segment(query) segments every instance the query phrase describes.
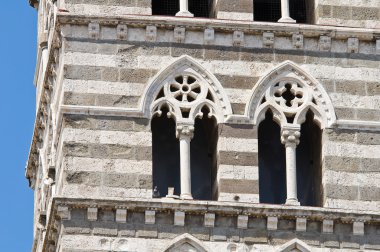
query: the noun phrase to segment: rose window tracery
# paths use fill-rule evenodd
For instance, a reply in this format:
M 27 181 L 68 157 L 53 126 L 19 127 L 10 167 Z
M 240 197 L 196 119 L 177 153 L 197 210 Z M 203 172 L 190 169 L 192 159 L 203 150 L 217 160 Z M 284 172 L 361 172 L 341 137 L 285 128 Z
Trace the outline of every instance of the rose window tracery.
M 189 72 L 183 72 L 183 73 L 170 76 L 166 79 L 166 83 L 158 94 L 154 103 L 154 113 L 160 116 L 162 112 L 162 108 L 167 107 L 169 111 L 167 115 L 170 117 L 172 116 L 179 120 L 186 120 L 191 119 L 193 120 L 198 117 L 201 119 L 204 113 L 201 111 L 208 111 L 208 116 L 210 117 L 215 115 L 215 109 L 216 105 L 214 101 L 214 98 L 207 83 L 198 76 Z
M 169 88 L 172 96 L 176 99 L 181 102 L 191 102 L 197 99 L 201 92 L 201 87 L 199 83 L 194 77 L 187 75 L 179 75 L 181 76 L 177 76 L 171 84 L 169 84 Z

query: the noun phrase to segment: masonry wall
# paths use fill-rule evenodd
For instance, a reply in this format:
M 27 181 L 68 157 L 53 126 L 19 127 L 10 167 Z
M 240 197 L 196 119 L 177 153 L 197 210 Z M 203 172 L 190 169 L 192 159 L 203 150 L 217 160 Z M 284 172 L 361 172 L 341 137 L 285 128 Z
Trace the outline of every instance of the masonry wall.
M 380 3 L 376 0 L 357 0 L 353 1 L 323 0 L 314 0 L 314 10 L 308 10 L 308 15 L 312 15 L 312 24 L 335 26 L 378 28 L 380 27 Z M 66 0 L 64 6 L 70 13 L 74 14 L 111 15 L 152 15 L 151 0 L 128 0 L 116 1 L 118 0 L 104 1 L 76 0 Z M 254 0 L 241 0 L 232 2 L 223 0 L 218 0 L 214 5 L 211 17 L 220 19 L 239 20 L 253 21 L 254 17 L 253 12 Z
M 318 51 L 318 38 L 304 37 L 304 49 L 295 49 L 289 37 L 276 37 L 272 48 L 263 48 L 262 35 L 246 34 L 243 47 L 232 46 L 232 33 L 217 33 L 215 45 L 203 45 L 203 31 L 187 31 L 185 43 L 174 43 L 172 30 L 157 29 L 157 43 L 145 42 L 146 29 L 142 28 L 129 28 L 127 41 L 116 40 L 116 27 L 101 26 L 99 39 L 88 39 L 88 26 L 65 26 L 66 36 L 63 43 L 64 78 L 61 104 L 65 106 L 98 107 L 134 109 L 139 107 L 145 90 L 154 76 L 181 55 L 189 55 L 217 77 L 222 85 L 231 103 L 234 115 L 243 115 L 252 90 L 258 81 L 269 70 L 289 59 L 313 76 L 322 84 L 332 100 L 338 121 L 362 121 L 369 124 L 380 120 L 379 56 L 374 55 L 375 43 L 361 40 L 357 53 L 347 53 L 347 41 L 334 39 L 330 51 Z M 122 198 L 129 197 L 150 198 L 152 186 L 151 132 L 148 118 L 128 118 L 120 116 L 74 115 L 65 114 L 63 120 L 60 140 L 62 151 L 59 192 L 61 196 Z M 378 181 L 380 177 L 379 163 L 380 143 L 379 132 L 356 128 L 350 129 L 326 129 L 323 133 L 323 172 L 324 206 L 329 207 L 369 210 L 378 209 L 380 202 Z M 259 203 L 257 129 L 253 124 L 219 124 L 218 163 L 219 201 L 235 201 L 237 195 L 242 202 Z

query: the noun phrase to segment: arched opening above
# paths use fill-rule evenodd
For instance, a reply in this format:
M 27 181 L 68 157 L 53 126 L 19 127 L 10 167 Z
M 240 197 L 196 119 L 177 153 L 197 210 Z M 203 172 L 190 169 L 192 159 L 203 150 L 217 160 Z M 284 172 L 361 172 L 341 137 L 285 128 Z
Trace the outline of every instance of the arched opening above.
M 215 199 L 215 195 L 212 194 L 215 190 L 216 172 L 216 149 L 218 134 L 217 125 L 215 119 L 208 117 L 208 112 L 204 107 L 203 112 L 203 117 L 195 119 L 195 124 L 194 137 L 191 142 L 191 170 L 192 192 L 194 199 L 203 200 L 211 200 Z
M 274 122 L 272 113 L 270 110 L 266 112 L 265 119 L 259 124 L 258 135 L 258 144 L 259 166 L 259 183 L 260 203 L 277 204 L 284 204 L 286 199 L 286 173 L 285 150 L 284 146 L 280 140 L 280 126 Z
M 159 194 L 154 195 L 157 197 L 165 197 L 168 193 L 168 187 L 174 187 L 174 194 L 178 195 L 180 191 L 180 161 L 179 142 L 175 135 L 176 129 L 176 125 L 174 120 L 167 117 L 168 110 L 166 107 L 160 117 L 156 116 L 151 120 L 152 141 L 153 163 L 153 190 L 156 186 Z
M 152 14 L 155 15 L 174 16 L 179 12 L 180 8 L 180 0 L 152 0 Z M 188 9 L 190 13 L 194 14 L 194 17 L 201 17 L 206 18 L 210 17 L 210 12 L 213 1 L 211 0 L 188 0 Z
M 297 158 L 296 162 L 297 172 L 297 177 L 298 199 L 302 206 L 322 206 L 322 168 L 321 155 L 322 137 L 322 133 L 318 125 L 314 121 L 314 116 L 312 112 L 308 111 L 305 122 L 301 126 L 301 131 L 300 142 L 297 147 L 296 154 Z
M 281 0 L 254 0 L 254 21 L 273 22 L 277 22 L 281 17 Z M 313 17 L 314 5 L 313 0 L 289 0 L 289 5 L 290 17 L 298 23 L 312 23 L 314 18 Z
M 208 251 L 202 243 L 201 241 L 191 235 L 187 233 L 184 234 L 179 236 L 172 240 L 168 247 L 162 251 L 167 252 L 176 252 L 180 251 L 199 252 L 208 252 Z

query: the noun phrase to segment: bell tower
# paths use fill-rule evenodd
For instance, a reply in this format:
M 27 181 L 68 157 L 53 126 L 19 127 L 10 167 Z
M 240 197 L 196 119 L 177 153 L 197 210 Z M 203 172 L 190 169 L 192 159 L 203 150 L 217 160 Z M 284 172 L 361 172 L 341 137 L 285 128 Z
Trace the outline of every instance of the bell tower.
M 26 169 L 26 176 L 35 194 L 34 235 L 33 252 L 69 252 L 120 251 L 137 252 L 290 251 L 329 252 L 380 251 L 379 235 L 380 231 L 380 29 L 379 4 L 377 0 L 357 0 L 354 4 L 347 1 L 284 0 L 29 0 L 30 5 L 38 12 L 38 47 L 35 80 L 37 102 L 34 132 Z

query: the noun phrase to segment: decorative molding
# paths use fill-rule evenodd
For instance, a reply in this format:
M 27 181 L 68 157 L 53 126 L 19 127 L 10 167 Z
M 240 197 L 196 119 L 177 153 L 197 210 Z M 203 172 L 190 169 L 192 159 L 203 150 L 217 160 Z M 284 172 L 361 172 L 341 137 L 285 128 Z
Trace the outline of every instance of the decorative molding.
M 152 210 L 146 210 L 145 213 L 145 224 L 155 224 L 155 216 L 156 212 Z
M 151 42 L 155 42 L 157 38 L 157 27 L 155 26 L 150 25 L 146 26 L 146 40 Z
M 91 207 L 87 208 L 87 219 L 90 221 L 97 221 L 98 218 L 97 214 L 98 216 L 98 208 L 96 207 Z
M 213 28 L 206 28 L 204 31 L 204 43 L 208 45 L 211 44 L 213 44 L 215 40 L 215 32 Z
M 127 209 L 116 209 L 116 219 L 115 217 L 116 222 L 122 223 L 126 223 L 127 219 Z
M 357 38 L 348 38 L 347 43 L 347 52 L 350 53 L 358 53 L 359 51 L 359 39 Z
M 206 213 L 204 216 L 204 226 L 207 227 L 214 227 L 215 225 L 215 213 Z
M 263 35 L 263 46 L 267 48 L 274 48 L 274 43 L 275 37 L 273 32 L 264 32 Z
M 234 31 L 233 36 L 233 46 L 237 46 L 239 47 L 244 45 L 244 32 L 240 31 Z
M 116 29 L 117 31 L 117 38 L 120 40 L 126 40 L 128 37 L 128 29 L 127 25 L 123 24 L 118 24 Z
M 94 39 L 99 39 L 100 33 L 100 27 L 99 23 L 89 23 L 88 27 L 89 37 L 89 38 Z
M 322 129 L 326 127 L 331 127 L 336 121 L 336 117 L 332 103 L 327 93 L 321 84 L 315 79 L 300 67 L 291 61 L 285 61 L 275 68 L 271 70 L 260 79 L 253 90 L 250 100 L 246 107 L 245 115 L 257 125 L 265 118 L 265 114 L 269 109 L 273 113 L 274 119 L 279 125 L 284 125 L 290 123 L 297 125 L 302 124 L 306 119 L 306 115 L 309 110 L 314 113 L 314 119 Z M 293 122 L 288 121 L 288 117 L 294 118 Z
M 321 35 L 319 39 L 319 50 L 322 51 L 330 51 L 331 49 L 332 40 L 330 36 L 322 35 Z
M 179 211 L 175 211 L 174 216 L 174 225 L 177 226 L 184 226 L 185 224 L 185 212 Z
M 275 250 L 277 252 L 290 252 L 295 251 L 306 252 L 310 252 L 312 251 L 310 247 L 304 242 L 296 238 L 286 243 Z
M 186 244 L 188 244 L 195 248 L 197 252 L 208 252 L 208 249 L 204 246 L 202 242 L 193 236 L 187 233 L 185 233 L 173 239 L 169 245 L 162 251 L 167 252 L 183 251 L 180 248 Z
M 297 217 L 296 220 L 296 231 L 299 232 L 306 232 L 307 226 L 307 219 L 304 217 Z
M 352 225 L 353 225 L 353 233 L 354 235 L 363 236 L 365 232 L 364 231 L 364 222 L 362 221 L 354 221 Z
M 203 114 L 202 110 L 205 106 L 209 112 L 208 117 L 215 117 L 218 123 L 224 122 L 228 116 L 232 114 L 232 109 L 227 96 L 222 86 L 212 73 L 208 71 L 189 56 L 185 55 L 177 59 L 167 67 L 159 72 L 153 79 L 147 87 L 142 98 L 140 107 L 142 107 L 146 118 L 150 118 L 154 115 L 161 116 L 162 112 L 162 108 L 166 107 L 169 110 L 168 117 L 174 117 L 177 123 L 188 123 L 194 121 L 196 117 L 202 118 Z M 162 97 L 157 97 L 161 90 L 165 95 Z
M 174 41 L 178 43 L 183 43 L 185 42 L 186 34 L 186 29 L 183 27 L 175 27 L 174 30 Z
M 322 228 L 322 232 L 325 233 L 334 233 L 334 221 L 329 219 L 325 219 L 324 221 L 323 219 Z
M 267 219 L 267 230 L 272 231 L 277 230 L 278 228 L 278 217 L 274 216 L 268 216 Z
M 71 214 L 69 213 L 71 213 L 68 206 L 60 206 L 60 204 L 57 208 L 57 215 L 63 220 L 70 220 L 71 218 Z
M 237 223 L 237 227 L 241 229 L 246 229 L 248 228 L 248 224 L 249 216 L 245 215 L 239 215 L 238 218 Z
M 293 48 L 299 49 L 303 49 L 304 45 L 304 38 L 303 34 L 293 34 L 292 37 Z

